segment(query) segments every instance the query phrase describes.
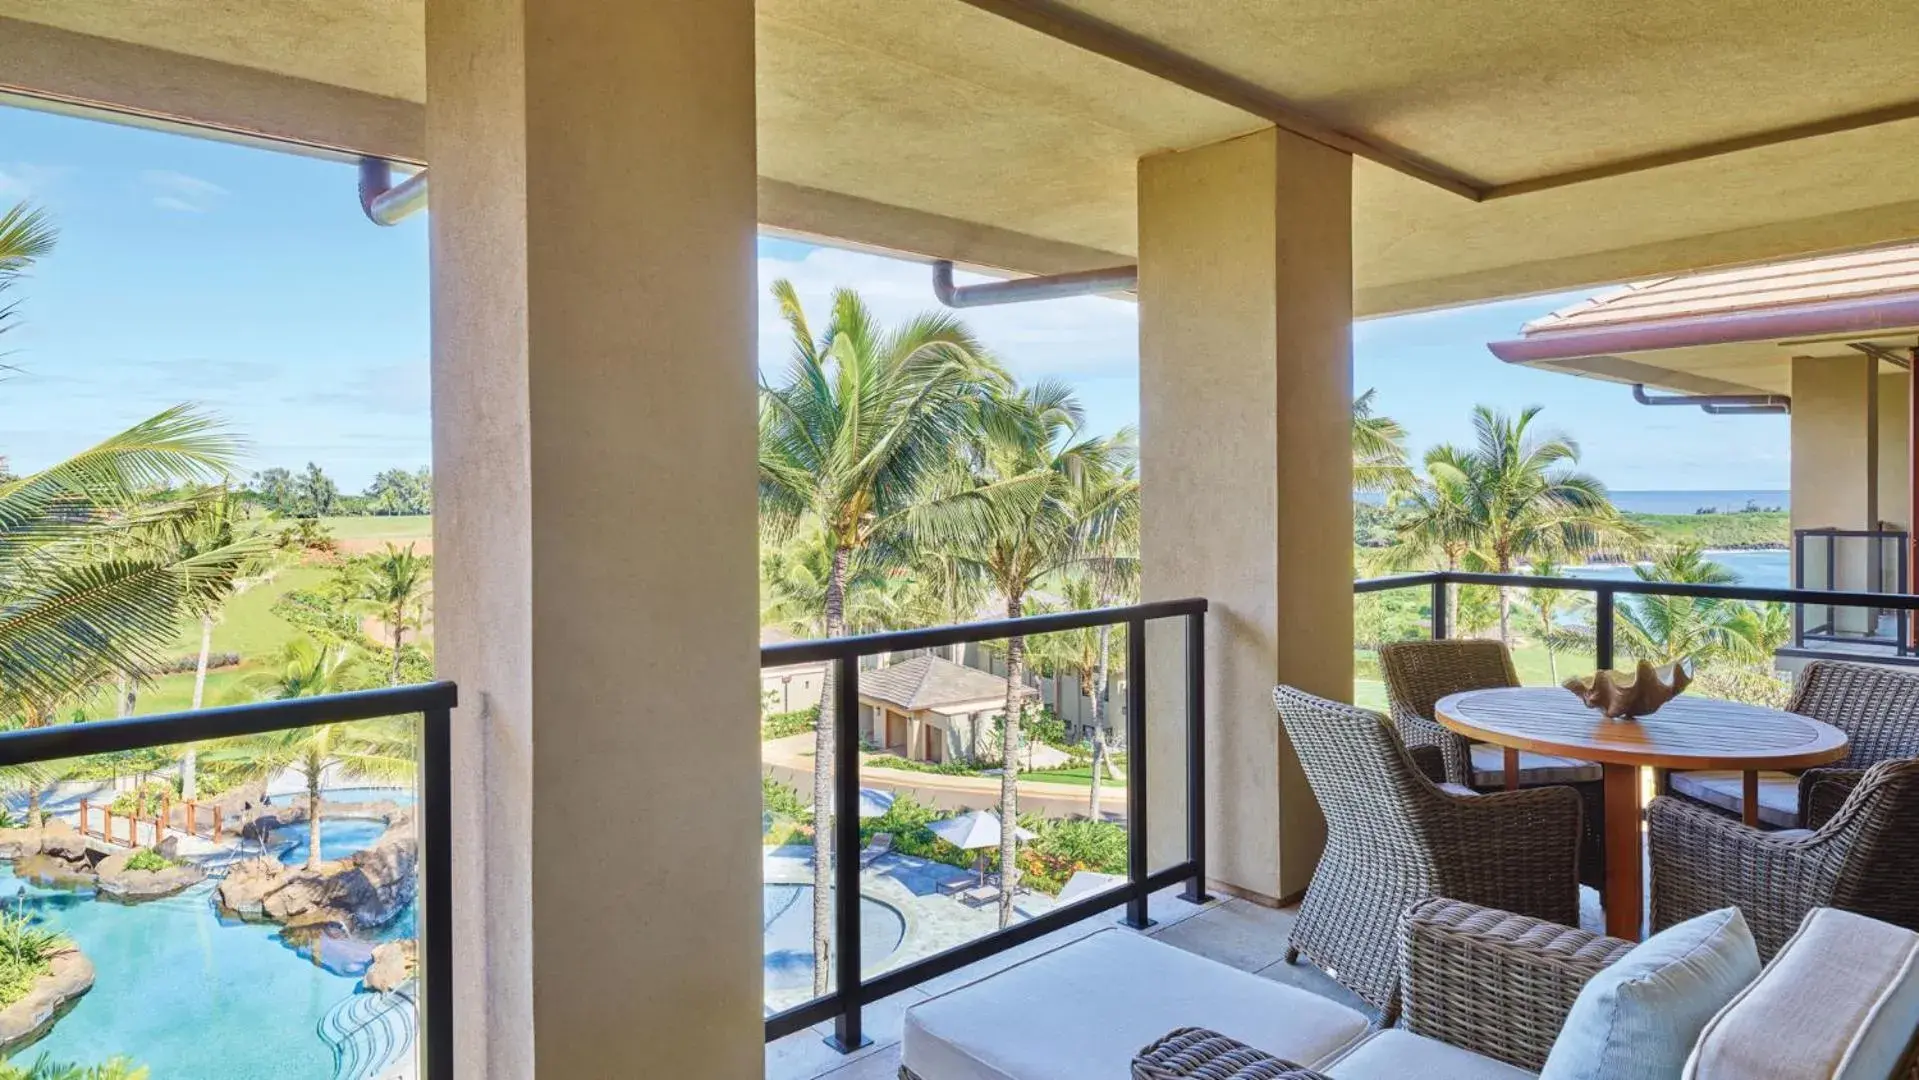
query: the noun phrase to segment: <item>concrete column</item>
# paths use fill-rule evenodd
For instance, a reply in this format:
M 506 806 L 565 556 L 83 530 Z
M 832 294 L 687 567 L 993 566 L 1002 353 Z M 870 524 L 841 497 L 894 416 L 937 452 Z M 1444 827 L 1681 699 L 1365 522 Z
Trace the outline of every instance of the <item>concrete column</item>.
M 1237 893 L 1272 901 L 1304 890 L 1324 842 L 1324 822 L 1276 719 L 1270 692 L 1281 681 L 1330 698 L 1349 700 L 1352 692 L 1351 357 L 1352 277 L 1350 156 L 1282 131 L 1271 129 L 1212 146 L 1145 158 L 1139 166 L 1140 331 L 1144 597 L 1149 600 L 1195 595 L 1211 600 L 1207 663 L 1209 875 Z M 1176 861 L 1183 848 L 1183 657 L 1174 634 L 1149 637 L 1150 819 L 1155 866 Z
M 754 445 L 755 203 L 754 32 L 751 0 L 701 0 L 611 5 L 585 0 L 427 2 L 428 148 L 432 171 L 433 363 L 439 670 L 462 685 L 455 733 L 460 1076 L 497 1080 L 597 1076 L 752 1077 L 762 1072 L 757 759 Z

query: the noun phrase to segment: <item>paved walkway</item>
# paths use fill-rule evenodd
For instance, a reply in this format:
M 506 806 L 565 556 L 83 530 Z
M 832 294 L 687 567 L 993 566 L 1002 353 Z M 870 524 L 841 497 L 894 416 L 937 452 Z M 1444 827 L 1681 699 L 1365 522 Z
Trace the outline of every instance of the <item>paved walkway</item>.
M 899 771 L 881 768 L 861 768 L 860 786 L 910 794 L 921 803 L 947 810 L 989 809 L 998 806 L 1001 782 L 999 776 L 963 776 Z M 769 775 L 803 793 L 812 791 L 814 736 L 810 732 L 762 743 L 762 762 Z M 1091 789 L 1079 785 L 1023 780 L 1019 782 L 1020 809 L 1055 818 L 1087 815 Z M 1126 806 L 1126 787 L 1109 783 L 1102 788 L 1101 809 L 1107 819 L 1124 821 Z M 863 763 L 872 755 L 861 753 Z

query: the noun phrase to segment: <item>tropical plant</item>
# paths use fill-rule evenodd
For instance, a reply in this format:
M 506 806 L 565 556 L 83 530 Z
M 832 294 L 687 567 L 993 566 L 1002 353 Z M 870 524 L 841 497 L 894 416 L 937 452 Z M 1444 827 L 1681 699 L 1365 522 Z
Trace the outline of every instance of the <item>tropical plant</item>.
M 1540 408 L 1531 406 L 1512 417 L 1481 405 L 1473 413 L 1475 444 L 1465 449 L 1444 444 L 1427 454 L 1426 469 L 1443 501 L 1459 503 L 1446 509 L 1438 536 L 1463 539 L 1466 552 L 1491 571 L 1507 575 L 1519 563 L 1581 555 L 1603 544 L 1619 549 L 1639 544 L 1639 531 L 1621 517 L 1600 481 L 1576 470 L 1578 445 L 1565 436 L 1533 430 Z M 1510 644 L 1511 591 L 1503 586 L 1498 589 L 1498 623 L 1500 639 Z
M 237 528 L 238 504 L 224 487 L 196 496 L 197 511 L 171 521 L 158 538 L 160 554 L 179 559 L 189 559 L 224 550 L 235 553 L 242 561 L 222 591 L 210 590 L 189 600 L 187 613 L 198 620 L 201 633 L 190 708 L 197 710 L 203 708 L 214 627 L 226 602 L 245 587 L 243 574 L 253 572 L 266 549 L 265 538 L 257 534 L 241 534 Z M 188 743 L 181 762 L 182 796 L 186 799 L 197 799 L 197 746 Z
M 4 296 L 15 280 L 32 262 L 51 252 L 56 240 L 56 231 L 42 213 L 20 202 L 0 214 L 0 332 L 5 331 L 14 315 L 13 305 L 4 302 Z
M 409 544 L 403 549 L 389 542 L 381 553 L 356 561 L 353 571 L 356 605 L 379 620 L 387 631 L 391 652 L 390 685 L 400 685 L 406 631 L 420 629 L 424 624 L 431 585 L 431 558 L 415 554 L 415 545 Z
M 761 385 L 758 460 L 761 521 L 770 538 L 784 541 L 805 522 L 820 528 L 826 557 L 820 628 L 828 638 L 846 633 L 846 587 L 852 573 L 903 560 L 914 535 L 939 530 L 960 506 L 956 500 L 925 500 L 926 481 L 948 469 L 952 457 L 993 415 L 992 400 L 1010 382 L 963 324 L 945 313 L 924 314 L 887 331 L 855 292 L 843 289 L 833 296 L 831 320 L 816 337 L 791 282 L 778 281 L 772 291 L 791 335 L 791 358 L 782 383 Z M 823 994 L 829 969 L 831 912 L 831 829 L 822 828 L 816 850 L 814 892 L 814 991 Z M 822 822 L 831 798 L 832 726 L 823 712 L 816 732 L 814 798 Z M 833 701 L 833 677 L 829 668 L 822 700 Z
M 32 916 L 22 912 L 0 913 L 0 1007 L 11 1005 L 27 995 L 41 976 L 49 971 L 51 958 L 70 943 L 64 935 L 38 926 Z
M 1702 597 L 1651 595 L 1632 595 L 1618 598 L 1616 630 L 1620 647 L 1630 655 L 1661 664 L 1690 660 L 1703 664 L 1716 659 L 1738 663 L 1767 662 L 1791 631 L 1783 607 L 1765 604 L 1763 611 L 1743 602 Z M 1697 547 L 1683 544 L 1662 554 L 1650 564 L 1634 568 L 1642 581 L 1716 585 L 1733 584 L 1737 578 L 1723 566 L 1704 558 Z
M 10 1062 L 0 1062 L 0 1080 L 149 1080 L 150 1072 L 146 1067 L 136 1065 L 131 1058 L 115 1057 L 100 1064 L 89 1066 L 56 1062 L 48 1055 L 42 1053 L 29 1067 Z
M 1026 389 L 1008 402 L 1025 420 L 985 440 L 980 462 L 965 483 L 995 507 L 984 530 L 967 534 L 963 543 L 942 553 L 972 567 L 1004 598 L 1007 618 L 1020 618 L 1028 592 L 1083 559 L 1089 518 L 1088 489 L 1112 482 L 1134 459 L 1134 443 L 1130 428 L 1110 437 L 1086 435 L 1083 412 L 1069 387 L 1048 379 Z M 1025 699 L 1025 636 L 1013 635 L 1006 643 L 1006 688 L 1003 717 L 1000 817 L 1003 822 L 1017 822 L 1020 723 Z M 1000 856 L 1007 878 L 1000 892 L 1000 926 L 1010 925 L 1017 874 L 1015 829 L 1002 829 Z
M 306 869 L 317 869 L 324 860 L 321 847 L 322 797 L 323 783 L 330 775 L 379 782 L 405 782 L 415 774 L 417 757 L 413 724 L 408 717 L 387 717 L 275 731 L 231 740 L 208 755 L 243 764 L 256 777 L 270 777 L 290 767 L 302 777 L 308 802 L 308 851 Z M 288 700 L 345 690 L 356 657 L 347 648 L 328 649 L 303 636 L 288 643 L 270 670 L 248 678 L 241 686 L 258 700 Z
M 1377 391 L 1374 387 L 1357 396 L 1352 403 L 1351 434 L 1355 490 L 1365 492 L 1380 492 L 1404 488 L 1413 480 L 1406 449 L 1406 431 L 1395 419 L 1375 413 L 1374 403 Z
M 1560 682 L 1557 666 L 1558 653 L 1590 647 L 1593 638 L 1580 617 L 1591 605 L 1585 593 L 1570 590 L 1540 587 L 1526 590 L 1519 603 L 1525 630 L 1547 653 L 1550 677 L 1555 685 Z M 1540 559 L 1527 568 L 1530 576 L 1555 578 L 1565 576 L 1560 567 L 1549 559 Z

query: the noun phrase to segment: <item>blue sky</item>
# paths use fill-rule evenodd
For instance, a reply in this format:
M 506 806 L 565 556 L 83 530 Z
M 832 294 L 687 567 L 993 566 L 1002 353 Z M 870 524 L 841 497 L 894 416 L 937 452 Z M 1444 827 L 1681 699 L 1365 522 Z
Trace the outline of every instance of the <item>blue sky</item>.
M 26 198 L 50 212 L 61 232 L 59 247 L 16 290 L 20 325 L 5 338 L 6 362 L 20 369 L 0 384 L 0 451 L 19 469 L 46 464 L 174 403 L 194 400 L 219 413 L 251 441 L 254 467 L 318 462 L 352 491 L 382 468 L 429 463 L 427 239 L 423 215 L 388 230 L 371 225 L 358 212 L 352 166 L 0 107 L 0 205 Z M 1579 439 L 1586 468 L 1617 489 L 1775 489 L 1787 486 L 1787 427 L 1784 418 L 1709 417 L 1690 409 L 1650 409 L 1632 403 L 1626 388 L 1506 366 L 1487 353 L 1484 342 L 1513 335 L 1526 320 L 1587 294 L 1580 292 L 1360 323 L 1355 334 L 1355 385 L 1379 387 L 1379 407 L 1408 426 L 1415 449 L 1468 436 L 1468 411 L 1479 402 L 1507 409 L 1542 404 L 1545 421 Z M 1088 298 L 966 312 L 976 331 L 1020 378 L 1059 377 L 1076 386 L 1094 426 L 1108 431 L 1137 418 L 1136 310 L 1123 301 Z M 785 341 L 763 287 L 777 277 L 792 278 L 809 310 L 820 310 L 835 285 L 856 287 L 882 316 L 894 319 L 935 305 L 924 265 L 770 238 L 760 242 L 761 365 L 777 372 Z

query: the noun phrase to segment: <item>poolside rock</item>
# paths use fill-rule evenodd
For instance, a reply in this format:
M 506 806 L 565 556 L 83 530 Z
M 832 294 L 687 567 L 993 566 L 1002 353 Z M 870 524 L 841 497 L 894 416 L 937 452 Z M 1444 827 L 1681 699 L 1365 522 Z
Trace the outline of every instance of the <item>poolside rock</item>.
M 221 906 L 243 917 L 263 918 L 308 930 L 330 925 L 351 931 L 375 929 L 392 921 L 414 898 L 417 888 L 418 847 L 408 818 L 390 826 L 375 844 L 345 860 L 329 861 L 314 869 L 288 867 L 271 857 L 250 858 L 232 867 L 218 889 Z
M 409 939 L 380 944 L 373 951 L 371 965 L 363 978 L 365 988 L 372 992 L 388 993 L 399 988 L 412 978 L 417 967 L 418 949 L 417 941 Z
M 95 976 L 93 964 L 75 946 L 68 944 L 49 958 L 49 970 L 39 978 L 25 996 L 0 1011 L 0 1054 L 4 1054 L 21 1045 L 38 1039 L 83 995 L 92 988 Z
M 42 830 L 30 828 L 9 828 L 0 830 L 0 859 L 14 860 L 33 855 L 37 855 L 41 849 Z
M 125 902 L 139 902 L 171 896 L 205 880 L 208 871 L 198 864 L 176 862 L 160 871 L 130 870 L 127 865 L 135 853 L 129 851 L 114 854 L 101 861 L 96 868 L 97 879 L 96 886 L 101 893 Z
M 72 826 L 56 819 L 50 822 L 40 830 L 40 846 L 38 854 L 76 864 L 89 863 L 89 841 Z

